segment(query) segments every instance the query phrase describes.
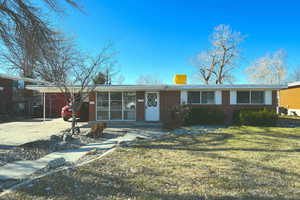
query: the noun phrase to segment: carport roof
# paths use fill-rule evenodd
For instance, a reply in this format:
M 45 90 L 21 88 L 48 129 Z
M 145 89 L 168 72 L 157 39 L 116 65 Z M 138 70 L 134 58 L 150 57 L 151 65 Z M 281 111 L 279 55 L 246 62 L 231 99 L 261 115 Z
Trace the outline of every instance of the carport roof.
M 231 84 L 229 85 L 226 84 L 222 85 L 97 85 L 95 89 L 95 91 L 147 91 L 170 90 L 217 90 L 244 89 L 281 89 L 286 88 L 289 86 L 286 84 L 281 85 L 261 84 Z M 26 88 L 29 89 L 47 93 L 60 93 L 61 91 L 58 87 L 54 86 L 31 85 L 27 85 Z M 80 86 L 72 86 L 72 87 L 75 91 L 80 89 Z

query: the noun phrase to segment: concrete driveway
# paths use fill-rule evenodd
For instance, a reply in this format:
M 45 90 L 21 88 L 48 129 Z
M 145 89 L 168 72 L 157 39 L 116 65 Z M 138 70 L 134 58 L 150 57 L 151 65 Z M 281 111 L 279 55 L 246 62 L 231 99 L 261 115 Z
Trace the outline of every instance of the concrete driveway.
M 14 122 L 0 123 L 0 148 L 8 148 L 12 146 L 20 145 L 25 143 L 41 139 L 48 139 L 51 135 L 59 133 L 61 131 L 71 127 L 71 122 L 66 122 L 59 118 L 55 119 L 47 119 L 47 121 L 43 122 L 42 119 L 33 119 Z M 80 123 L 80 126 L 87 124 L 88 123 Z

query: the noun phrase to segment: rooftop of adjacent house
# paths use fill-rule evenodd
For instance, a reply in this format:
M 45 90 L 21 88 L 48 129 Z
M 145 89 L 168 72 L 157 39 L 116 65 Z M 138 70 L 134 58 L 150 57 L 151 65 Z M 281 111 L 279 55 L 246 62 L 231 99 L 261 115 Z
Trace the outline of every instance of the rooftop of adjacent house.
M 1 73 L 0 74 L 0 78 L 5 79 L 13 80 L 18 81 L 20 80 L 26 82 L 38 84 L 50 84 L 47 82 L 43 81 L 30 78 L 21 77 L 9 75 Z
M 98 85 L 95 87 L 95 91 L 146 91 L 169 90 L 219 90 L 242 89 L 270 89 L 277 90 L 286 88 L 289 86 L 286 84 L 279 85 L 263 84 L 233 84 L 211 85 L 191 85 L 187 84 L 183 85 L 177 85 L 173 84 L 175 85 Z M 54 92 L 58 92 L 62 91 L 57 87 L 55 86 L 33 85 L 27 85 L 26 87 L 27 89 L 36 90 L 40 92 L 44 92 L 49 93 Z M 74 90 L 79 90 L 81 86 L 73 86 Z
M 300 81 L 295 82 L 289 83 L 288 82 L 288 87 L 293 87 L 300 86 Z

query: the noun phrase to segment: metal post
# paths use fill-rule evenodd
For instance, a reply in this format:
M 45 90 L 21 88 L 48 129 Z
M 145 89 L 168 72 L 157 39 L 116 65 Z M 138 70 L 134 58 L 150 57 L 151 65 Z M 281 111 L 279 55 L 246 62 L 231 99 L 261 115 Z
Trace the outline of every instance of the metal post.
M 45 106 L 45 101 L 46 103 L 45 98 L 45 91 L 43 94 L 44 99 L 43 97 L 43 119 L 44 123 L 46 120 L 45 117 L 46 119 Z

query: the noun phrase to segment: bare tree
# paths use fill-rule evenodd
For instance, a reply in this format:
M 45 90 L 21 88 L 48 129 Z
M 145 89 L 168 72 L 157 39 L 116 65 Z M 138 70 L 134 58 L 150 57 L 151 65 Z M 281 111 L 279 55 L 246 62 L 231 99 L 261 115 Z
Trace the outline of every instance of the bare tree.
M 163 81 L 159 78 L 153 75 L 141 75 L 141 77 L 140 75 L 136 81 L 137 84 L 144 85 L 156 85 L 163 84 Z
M 55 62 L 48 63 L 48 66 L 41 70 L 41 76 L 45 80 L 51 81 L 55 87 L 58 87 L 62 93 L 64 93 L 67 98 L 69 98 L 69 102 L 72 110 L 72 134 L 74 134 L 74 130 L 76 121 L 76 115 L 85 99 L 89 97 L 90 93 L 94 91 L 96 85 L 94 81 L 98 73 L 115 61 L 113 58 L 114 54 L 111 50 L 111 45 L 107 44 L 96 57 L 85 56 L 85 55 L 73 49 L 73 46 L 63 46 L 61 52 L 53 54 L 57 56 L 57 58 L 52 60 L 57 61 Z M 77 54 L 73 54 L 74 51 Z
M 286 55 L 286 52 L 282 49 L 280 49 L 271 54 L 268 54 L 256 60 L 253 65 L 245 69 L 248 76 L 249 81 L 257 83 L 258 83 L 275 84 L 273 83 L 279 84 L 284 82 L 286 78 L 287 72 L 287 68 L 285 59 Z
M 32 71 L 37 61 L 45 57 L 51 49 L 55 48 L 54 36 L 56 33 L 52 28 L 39 7 L 30 0 L 0 0 L 0 41 L 5 48 L 0 51 L 5 52 L 2 58 L 9 63 L 20 70 L 22 76 L 33 77 Z M 63 12 L 61 11 L 58 0 L 41 0 L 41 2 L 45 3 L 47 7 L 56 12 Z M 75 7 L 79 7 L 73 0 L 64 0 L 68 3 Z
M 115 68 L 115 66 L 116 62 L 111 62 L 113 63 L 109 63 L 111 64 L 107 66 L 102 70 L 103 75 L 104 73 L 105 79 L 105 83 L 103 84 L 110 85 L 114 82 L 115 82 L 115 77 L 116 79 L 119 73 L 119 70 Z
M 202 51 L 195 56 L 192 60 L 192 64 L 197 67 L 199 75 L 198 77 L 206 84 L 209 84 L 213 82 L 216 84 L 222 84 L 225 82 L 232 81 L 233 77 L 232 72 L 233 72 L 235 63 L 240 54 L 240 50 L 239 45 L 243 41 L 244 37 L 238 32 L 232 30 L 229 25 L 225 25 L 221 24 L 214 28 L 214 31 L 210 38 L 211 48 L 208 50 Z
M 300 67 L 297 68 L 292 72 L 291 77 L 291 81 L 300 81 Z

